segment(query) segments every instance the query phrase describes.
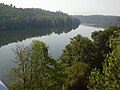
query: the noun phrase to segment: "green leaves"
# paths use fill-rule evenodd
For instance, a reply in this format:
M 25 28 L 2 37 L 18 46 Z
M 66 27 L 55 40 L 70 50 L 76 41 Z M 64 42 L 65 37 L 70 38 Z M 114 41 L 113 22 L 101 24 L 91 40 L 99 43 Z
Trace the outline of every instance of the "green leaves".
M 66 82 L 65 82 L 63 87 L 65 88 L 62 90 L 78 90 L 82 89 L 83 90 L 87 90 L 87 86 L 86 88 L 88 81 L 87 76 L 89 75 L 89 71 L 90 69 L 89 65 L 82 62 L 78 62 L 76 63 L 71 66 L 65 69 L 67 70 L 65 70 L 67 74 Z
M 120 39 L 120 34 L 118 34 L 118 37 L 115 36 L 110 39 L 111 44 L 110 42 L 110 46 L 111 45 L 113 50 L 112 51 L 110 54 L 108 54 L 103 64 L 103 70 L 101 74 L 100 71 L 96 69 L 95 69 L 91 72 L 90 81 L 90 85 L 88 86 L 90 90 L 119 90 L 120 88 L 120 53 L 119 48 L 120 50 L 120 43 L 119 45 Z M 111 40 L 113 41 L 112 43 Z M 116 41 L 117 39 L 117 43 Z
M 95 48 L 93 43 L 92 42 L 92 41 L 85 37 L 80 36 L 82 35 L 78 35 L 73 38 L 71 38 L 70 44 L 67 45 L 63 51 L 61 58 L 62 62 L 68 66 L 70 66 L 77 62 L 83 62 L 88 63 L 92 65 L 94 61 L 94 50 Z
M 17 46 L 19 47 L 15 50 L 16 56 L 16 60 L 17 67 L 15 68 L 13 68 L 14 76 L 12 80 L 13 80 L 11 85 L 10 86 L 11 90 L 20 90 L 18 89 L 25 90 L 54 90 L 59 89 L 61 88 L 64 81 L 64 73 L 60 64 L 58 64 L 55 60 L 50 57 L 49 58 L 47 46 L 42 42 L 38 41 L 33 41 L 31 45 L 32 46 Z
M 60 58 L 61 60 L 61 64 L 65 67 L 65 71 L 67 75 L 66 80 L 66 81 L 63 86 L 63 89 L 66 90 L 78 90 L 82 89 L 83 90 L 88 90 L 87 87 L 87 85 L 89 81 L 88 82 L 88 77 L 90 73 L 90 67 L 94 67 L 95 59 L 94 60 L 95 51 L 95 47 L 91 40 L 87 39 L 89 38 L 83 37 L 80 35 L 78 35 L 73 38 L 71 38 L 71 40 L 69 44 L 67 45 L 63 51 L 63 52 Z

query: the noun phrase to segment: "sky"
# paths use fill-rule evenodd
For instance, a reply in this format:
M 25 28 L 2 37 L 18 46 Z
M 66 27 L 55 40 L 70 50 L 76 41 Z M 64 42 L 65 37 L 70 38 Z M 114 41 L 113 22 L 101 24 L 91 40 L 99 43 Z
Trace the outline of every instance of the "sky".
M 0 3 L 4 3 L 9 5 L 12 4 L 19 8 L 21 7 L 22 8 L 40 8 L 46 10 L 54 11 L 58 11 L 59 10 L 65 12 L 63 13 L 68 13 L 70 15 L 95 15 L 93 14 L 97 15 L 95 14 L 102 15 L 111 15 L 120 16 L 120 0 L 0 0 Z

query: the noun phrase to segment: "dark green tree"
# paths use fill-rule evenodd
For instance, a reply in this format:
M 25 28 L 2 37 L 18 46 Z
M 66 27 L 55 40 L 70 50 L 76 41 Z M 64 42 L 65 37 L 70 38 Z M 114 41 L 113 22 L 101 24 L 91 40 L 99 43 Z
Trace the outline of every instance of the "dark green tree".
M 86 64 L 83 62 L 79 62 L 75 63 L 75 64 L 71 66 L 66 69 L 67 76 L 68 76 L 64 85 L 63 86 L 63 90 L 88 90 L 87 87 L 87 85 L 89 81 L 88 76 L 90 72 L 90 68 L 88 64 Z
M 107 29 L 103 31 L 96 31 L 92 33 L 93 44 L 94 43 L 96 47 L 96 58 L 97 62 L 96 60 L 97 64 L 96 62 L 96 67 L 100 69 L 101 71 L 102 69 L 102 63 L 105 59 L 107 54 L 111 52 L 113 50 L 111 49 L 113 48 L 109 47 L 109 38 L 112 36 L 117 36 L 117 32 L 119 32 L 120 31 L 120 27 L 119 27 L 114 26 L 110 27 Z
M 88 63 L 93 66 L 95 62 L 94 58 L 95 52 L 95 47 L 91 40 L 87 39 L 89 38 L 83 37 L 80 35 L 78 35 L 73 38 L 71 38 L 70 44 L 67 45 L 63 51 L 62 56 L 61 54 L 61 59 L 62 63 L 63 63 L 68 66 L 72 66 L 74 63 L 79 62 L 83 62 Z
M 115 36 L 111 38 L 109 42 L 110 42 L 110 48 L 112 48 L 112 52 L 109 54 L 107 56 L 103 64 L 103 70 L 101 74 L 100 71 L 96 69 L 93 69 L 91 73 L 90 79 L 90 83 L 88 87 L 89 87 L 89 90 L 120 90 L 120 49 L 119 51 L 120 47 L 120 32 L 117 37 Z
M 92 41 L 85 37 L 80 36 L 82 35 L 78 35 L 73 38 L 71 38 L 71 40 L 69 44 L 67 45 L 63 51 L 63 52 L 60 58 L 60 63 L 61 61 L 62 66 L 64 66 L 65 72 L 67 75 L 66 80 L 63 86 L 63 90 L 88 90 L 87 87 L 87 86 L 89 82 L 88 77 L 90 74 L 90 72 L 91 68 L 95 67 L 95 64 L 93 63 L 97 63 L 94 58 L 95 52 L 95 46 L 92 42 Z

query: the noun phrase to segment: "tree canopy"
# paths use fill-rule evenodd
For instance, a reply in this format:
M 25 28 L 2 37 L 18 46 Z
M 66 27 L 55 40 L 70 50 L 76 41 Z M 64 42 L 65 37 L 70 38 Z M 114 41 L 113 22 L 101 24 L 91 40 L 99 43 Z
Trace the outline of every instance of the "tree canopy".
M 64 77 L 63 79 L 64 74 L 62 74 L 62 68 L 60 68 L 60 65 L 53 59 L 48 55 L 48 51 L 47 47 L 43 42 L 37 41 L 33 41 L 32 45 L 30 46 L 18 46 L 16 50 L 15 49 L 16 57 L 17 62 L 16 60 L 17 67 L 13 68 L 13 77 L 12 81 L 10 85 L 10 89 L 13 90 L 49 90 L 56 90 L 61 88 L 62 87 L 61 85 L 64 81 Z M 58 78 L 59 75 L 59 80 Z
M 109 46 L 113 49 L 111 53 L 108 54 L 103 64 L 103 69 L 101 74 L 100 71 L 96 69 L 93 69 L 91 73 L 90 79 L 90 83 L 88 87 L 89 87 L 89 90 L 119 90 L 120 88 L 120 50 L 119 52 L 120 46 L 120 34 L 119 32 L 118 36 L 110 37 L 112 38 L 108 41 L 110 42 Z
M 61 58 L 62 62 L 68 66 L 70 66 L 77 62 L 83 62 L 88 63 L 92 65 L 93 65 L 94 61 L 95 46 L 92 42 L 92 41 L 85 37 L 80 36 L 82 35 L 78 35 L 73 38 L 71 38 L 71 40 L 69 44 L 67 45 L 63 51 L 62 56 L 61 54 Z

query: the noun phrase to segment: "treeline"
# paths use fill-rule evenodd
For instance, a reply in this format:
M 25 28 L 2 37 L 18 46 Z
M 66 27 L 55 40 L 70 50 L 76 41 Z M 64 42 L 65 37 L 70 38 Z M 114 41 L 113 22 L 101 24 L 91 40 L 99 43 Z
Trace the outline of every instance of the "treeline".
M 8 5 L 6 5 L 2 3 L 0 5 L 0 30 L 4 30 L 17 29 L 26 29 L 37 28 L 41 28 L 58 27 L 67 27 L 77 25 L 81 24 L 80 23 L 79 19 L 73 18 L 70 16 L 60 11 L 54 12 L 46 11 L 41 9 L 35 8 L 24 8 L 26 9 L 21 8 L 17 8 L 11 4 L 10 6 Z
M 110 16 L 96 15 L 90 15 L 88 16 L 78 15 L 73 16 L 79 19 L 80 19 L 81 23 L 85 23 L 84 24 L 98 27 L 108 28 L 110 26 L 120 26 L 120 16 Z
M 18 46 L 16 50 L 15 49 L 17 67 L 13 68 L 13 72 L 12 70 L 13 75 L 9 87 L 12 90 L 119 90 L 120 88 L 120 36 L 120 27 L 116 27 L 114 26 L 102 31 L 96 31 L 92 33 L 92 35 L 93 41 L 87 38 L 80 35 L 78 35 L 73 38 L 71 38 L 70 42 L 65 48 L 63 51 L 62 55 L 60 56 L 59 60 L 54 60 L 49 54 L 48 56 L 48 51 L 47 47 L 43 42 L 39 41 L 33 41 L 31 45 L 29 46 Z

